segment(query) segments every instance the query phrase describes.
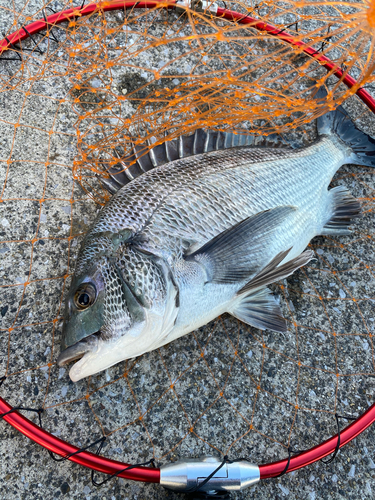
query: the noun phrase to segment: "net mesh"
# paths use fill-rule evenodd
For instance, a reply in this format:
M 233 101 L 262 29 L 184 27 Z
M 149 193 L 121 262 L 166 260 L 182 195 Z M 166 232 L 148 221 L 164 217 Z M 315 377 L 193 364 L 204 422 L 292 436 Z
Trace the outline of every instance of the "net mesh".
M 109 167 L 130 155 L 131 142 L 151 145 L 201 127 L 269 134 L 275 131 L 303 144 L 314 136 L 313 118 L 347 99 L 346 106 L 361 128 L 373 130 L 374 120 L 367 109 L 342 85 L 337 84 L 317 62 L 288 45 L 246 26 L 216 18 L 208 11 L 196 13 L 188 9 L 166 12 L 166 2 L 149 11 L 133 9 L 109 13 L 101 11 L 54 26 L 2 54 L 0 81 L 0 202 L 0 375 L 8 376 L 2 392 L 12 405 L 37 405 L 47 410 L 47 429 L 79 446 L 92 441 L 92 436 L 110 436 L 104 455 L 136 463 L 147 457 L 164 460 L 215 452 L 235 456 L 249 456 L 256 464 L 284 457 L 290 443 L 303 450 L 336 433 L 335 412 L 358 416 L 372 403 L 375 382 L 374 331 L 374 173 L 370 168 L 343 166 L 332 185 L 345 185 L 362 202 L 364 214 L 349 237 L 315 238 L 311 244 L 317 259 L 272 289 L 280 294 L 283 311 L 290 324 L 286 334 L 253 329 L 227 315 L 164 347 L 134 360 L 128 360 L 74 385 L 64 369 L 54 363 L 59 352 L 62 306 L 80 241 L 107 196 L 99 181 Z M 226 7 L 271 23 L 331 58 L 348 73 L 372 88 L 374 6 L 368 2 L 270 2 L 256 4 L 226 3 Z M 0 3 L 0 23 L 7 36 L 18 28 L 53 12 L 72 7 L 72 3 L 34 1 Z M 316 80 L 329 86 L 328 102 L 318 103 L 314 99 Z

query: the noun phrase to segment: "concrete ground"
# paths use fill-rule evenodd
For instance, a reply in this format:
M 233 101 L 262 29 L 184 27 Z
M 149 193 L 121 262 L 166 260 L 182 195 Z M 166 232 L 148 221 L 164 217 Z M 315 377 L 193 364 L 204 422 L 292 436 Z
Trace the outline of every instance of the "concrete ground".
M 374 327 L 374 200 L 375 178 L 372 170 L 349 165 L 342 168 L 333 183 L 345 185 L 363 204 L 364 217 L 354 224 L 353 235 L 342 237 L 317 237 L 311 242 L 317 259 L 272 290 L 280 296 L 281 307 L 291 326 L 286 334 L 255 330 L 228 315 L 154 352 L 120 364 L 86 380 L 72 383 L 65 368 L 59 368 L 55 362 L 60 350 L 62 300 L 81 240 L 100 209 L 72 178 L 72 165 L 77 153 L 75 122 L 77 117 L 67 96 L 72 83 L 64 79 L 38 79 L 29 89 L 25 83 L 12 90 L 4 84 L 16 80 L 19 62 L 0 62 L 0 186 L 2 190 L 0 210 L 0 377 L 7 374 L 0 395 L 14 406 L 44 408 L 43 427 L 78 446 L 84 446 L 104 435 L 108 436 L 102 455 L 131 463 L 140 463 L 154 457 L 158 465 L 180 458 L 208 454 L 247 457 L 257 465 L 287 457 L 287 446 L 302 450 L 313 446 L 337 432 L 334 414 L 357 417 L 374 402 L 375 368 L 373 339 Z M 2 498 L 30 500 L 60 498 L 95 500 L 185 498 L 160 487 L 116 478 L 97 488 L 91 484 L 90 472 L 72 463 L 52 461 L 47 452 L 5 423 L 0 421 L 0 481 Z M 332 464 L 316 463 L 278 479 L 266 480 L 242 492 L 233 494 L 232 499 L 372 499 L 375 494 L 375 435 L 372 427 L 342 449 Z M 13 19 L 6 0 L 1 0 L 0 26 L 5 33 Z M 368 131 L 374 130 L 374 121 L 367 112 L 360 119 L 360 125 Z M 354 99 L 347 106 L 352 115 L 361 115 L 364 107 Z M 40 8 L 40 1 L 27 2 L 25 15 L 31 15 Z M 132 78 L 120 75 L 121 90 Z M 26 2 L 16 1 L 17 9 Z

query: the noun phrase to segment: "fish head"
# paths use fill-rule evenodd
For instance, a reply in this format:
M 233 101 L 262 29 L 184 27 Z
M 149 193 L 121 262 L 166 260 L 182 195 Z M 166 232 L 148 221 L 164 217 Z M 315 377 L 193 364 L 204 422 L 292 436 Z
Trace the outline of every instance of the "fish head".
M 114 248 L 110 247 L 105 251 L 98 252 L 93 259 L 91 251 L 86 266 L 79 266 L 82 256 L 78 261 L 79 274 L 74 276 L 66 301 L 63 326 L 62 351 L 57 361 L 60 367 L 72 361 L 78 360 L 71 368 L 69 373 L 71 380 L 76 381 L 105 369 L 121 361 L 138 356 L 163 344 L 163 339 L 173 326 L 178 310 L 178 291 L 168 266 L 162 258 L 128 244 L 123 244 Z
M 66 299 L 65 308 L 63 318 L 63 327 L 62 348 L 64 349 L 99 331 L 102 327 L 104 323 L 104 318 L 103 314 L 104 308 L 104 296 L 105 284 L 102 276 L 98 269 L 93 270 L 92 274 L 83 275 L 78 278 L 74 277 Z

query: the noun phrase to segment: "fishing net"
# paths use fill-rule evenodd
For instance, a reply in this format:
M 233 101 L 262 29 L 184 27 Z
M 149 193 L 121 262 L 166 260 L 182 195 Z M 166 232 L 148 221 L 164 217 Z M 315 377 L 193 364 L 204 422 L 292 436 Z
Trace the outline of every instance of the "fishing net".
M 101 182 L 112 166 L 131 164 L 134 143 L 143 153 L 165 140 L 203 128 L 259 135 L 282 134 L 286 144 L 305 144 L 314 139 L 313 119 L 343 102 L 359 126 L 371 134 L 375 121 L 368 107 L 352 96 L 363 85 L 372 92 L 375 6 L 368 2 L 220 2 L 177 6 L 167 2 L 149 4 L 114 2 L 73 6 L 71 2 L 16 1 L 0 1 L 0 24 L 5 35 L 0 62 L 0 202 L 0 376 L 6 376 L 0 395 L 15 407 L 44 408 L 43 424 L 49 431 L 81 448 L 106 435 L 102 453 L 111 458 L 136 464 L 154 458 L 158 463 L 206 454 L 248 457 L 255 464 L 288 457 L 288 449 L 305 450 L 337 433 L 336 415 L 358 417 L 373 403 L 375 379 L 374 338 L 374 251 L 373 238 L 374 174 L 371 169 L 345 165 L 334 179 L 333 185 L 345 185 L 362 202 L 364 215 L 350 236 L 315 238 L 311 244 L 317 259 L 272 289 L 279 294 L 289 329 L 285 334 L 255 330 L 227 315 L 171 344 L 76 383 L 70 381 L 67 371 L 54 363 L 60 350 L 62 308 L 80 242 L 101 207 L 109 198 Z M 16 499 L 14 471 L 9 472 L 9 455 L 25 446 L 23 437 L 14 437 L 6 424 L 0 430 L 11 445 L 2 448 L 5 493 Z M 137 483 L 132 492 L 151 498 L 161 493 Z M 326 100 L 315 99 L 317 88 L 324 84 L 329 91 Z M 78 496 L 88 488 L 74 471 Z M 107 491 L 120 491 L 124 480 L 115 479 Z M 20 460 L 26 471 L 32 467 L 22 452 Z M 31 24 L 40 19 L 41 25 L 32 33 Z M 363 483 L 371 494 L 371 479 Z M 58 467 L 48 462 L 48 472 Z M 29 493 L 34 485 L 26 478 Z

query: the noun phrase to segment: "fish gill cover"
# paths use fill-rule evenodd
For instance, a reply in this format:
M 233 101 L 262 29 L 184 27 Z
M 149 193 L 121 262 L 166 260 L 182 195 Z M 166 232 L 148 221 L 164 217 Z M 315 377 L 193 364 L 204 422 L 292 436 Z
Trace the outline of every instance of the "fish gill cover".
M 75 1 L 76 16 L 8 48 L 0 59 L 0 151 L 1 214 L 0 219 L 0 374 L 8 377 L 1 391 L 12 404 L 45 408 L 47 429 L 81 446 L 93 440 L 92 436 L 111 436 L 104 452 L 113 458 L 137 462 L 153 457 L 160 461 L 208 453 L 248 456 L 255 464 L 286 457 L 289 444 L 304 450 L 336 432 L 335 412 L 358 416 L 373 402 L 375 363 L 373 342 L 374 326 L 374 174 L 371 169 L 349 166 L 340 170 L 333 185 L 346 185 L 362 203 L 364 215 L 351 236 L 316 238 L 311 244 L 318 259 L 275 287 L 290 328 L 287 333 L 261 332 L 226 315 L 189 335 L 140 358 L 127 361 L 74 385 L 69 381 L 67 371 L 55 364 L 59 350 L 63 298 L 73 271 L 78 246 L 100 206 L 109 198 L 99 181 L 109 168 L 131 157 L 132 144 L 155 144 L 201 127 L 258 134 L 282 133 L 287 143 L 299 141 L 302 145 L 314 139 L 313 118 L 344 102 L 359 125 L 374 131 L 374 118 L 349 90 L 302 50 L 253 26 L 218 18 L 210 11 L 212 4 L 200 12 L 181 6 L 179 10 L 167 10 L 168 2 L 160 2 L 152 8 L 104 12 L 109 2 L 102 2 L 94 13 L 82 17 Z M 332 60 L 344 73 L 371 89 L 374 65 L 375 6 L 369 2 L 216 2 L 222 7 L 270 24 Z M 0 26 L 7 37 L 23 26 L 73 6 L 72 2 L 0 1 Z M 317 86 L 326 84 L 329 96 L 322 102 L 314 99 Z M 10 496 L 15 483 L 9 476 L 5 485 Z M 131 486 L 138 495 L 145 486 Z M 9 450 L 0 450 L 6 460 Z

